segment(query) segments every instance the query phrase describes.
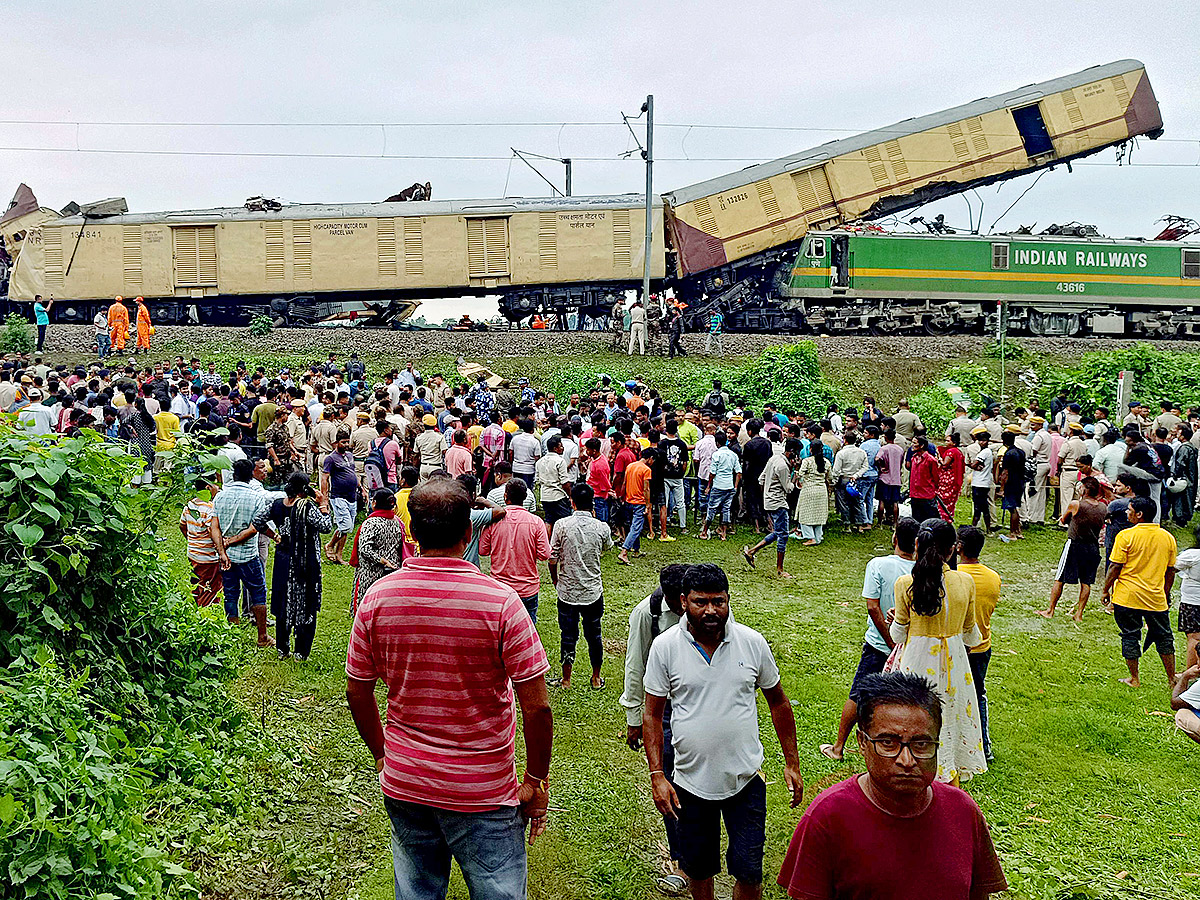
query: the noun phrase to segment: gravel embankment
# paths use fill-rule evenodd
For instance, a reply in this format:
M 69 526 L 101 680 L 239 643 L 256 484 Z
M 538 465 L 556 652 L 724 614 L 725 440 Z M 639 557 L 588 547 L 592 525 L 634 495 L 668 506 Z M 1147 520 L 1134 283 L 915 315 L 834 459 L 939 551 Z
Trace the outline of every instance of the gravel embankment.
M 493 359 L 547 354 L 569 356 L 609 350 L 613 343 L 610 335 L 598 332 L 571 333 L 518 331 L 505 332 L 387 331 L 367 329 L 281 328 L 264 337 L 252 337 L 247 329 L 189 326 L 157 326 L 153 345 L 164 353 L 194 353 L 202 358 L 206 351 L 243 352 L 248 359 L 283 353 L 308 353 L 322 357 L 332 351 L 342 356 L 352 351 L 371 357 L 384 355 L 418 359 L 434 354 Z M 755 334 L 727 334 L 724 339 L 725 356 L 756 354 L 768 346 L 815 339 L 822 356 L 845 359 L 884 359 L 898 355 L 931 360 L 960 358 L 980 353 L 989 341 L 980 336 L 816 337 Z M 1021 343 L 1028 351 L 1059 356 L 1077 355 L 1086 351 L 1133 346 L 1138 340 L 1104 338 L 1020 338 Z M 47 356 L 88 354 L 94 345 L 90 326 L 52 325 L 46 343 Z M 1156 348 L 1200 351 L 1200 341 L 1154 341 Z M 683 343 L 690 353 L 702 353 L 704 335 L 686 335 Z M 666 338 L 659 338 L 660 351 L 665 352 Z

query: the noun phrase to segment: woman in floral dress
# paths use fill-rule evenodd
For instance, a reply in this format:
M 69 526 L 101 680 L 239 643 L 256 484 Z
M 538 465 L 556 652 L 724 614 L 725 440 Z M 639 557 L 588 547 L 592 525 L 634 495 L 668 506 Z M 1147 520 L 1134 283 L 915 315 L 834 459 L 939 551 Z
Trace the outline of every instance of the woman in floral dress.
M 412 554 L 407 551 L 404 525 L 396 513 L 396 495 L 384 488 L 376 491 L 373 501 L 373 510 L 362 523 L 355 537 L 350 562 L 356 569 L 351 600 L 351 616 L 355 615 L 359 604 L 370 587 L 382 577 L 398 569 L 405 558 Z
M 820 439 L 820 428 L 808 431 L 810 455 L 801 460 L 796 474 L 801 486 L 798 498 L 795 520 L 799 526 L 804 546 L 814 546 L 822 542 L 824 525 L 828 522 L 830 489 L 833 483 L 832 464 L 825 455 L 825 448 Z
M 957 537 L 954 527 L 942 519 L 924 521 L 917 536 L 917 558 L 911 574 L 899 577 L 894 587 L 896 605 L 891 635 L 896 644 L 885 670 L 907 672 L 927 678 L 936 688 L 943 702 L 937 777 L 941 781 L 957 784 L 987 770 L 976 694 L 966 650 L 983 642 L 975 614 L 975 582 L 969 575 L 950 569 L 947 564 L 955 552 Z

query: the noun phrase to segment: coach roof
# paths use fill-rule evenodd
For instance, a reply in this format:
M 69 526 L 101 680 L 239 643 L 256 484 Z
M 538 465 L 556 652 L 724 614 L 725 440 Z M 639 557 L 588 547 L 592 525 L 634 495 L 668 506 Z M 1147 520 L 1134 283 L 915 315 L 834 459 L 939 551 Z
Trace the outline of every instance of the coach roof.
M 750 166 L 717 178 L 687 186 L 665 194 L 665 198 L 673 207 L 717 194 L 790 171 L 801 169 L 901 137 L 926 131 L 998 110 L 1021 107 L 1034 103 L 1047 96 L 1108 78 L 1141 70 L 1145 65 L 1137 60 L 1127 59 L 1089 68 L 1075 73 L 977 100 L 921 117 L 907 119 L 892 125 L 821 145 L 789 156 Z
M 644 208 L 644 194 L 625 194 L 573 197 L 527 198 L 506 198 L 486 200 L 462 200 L 326 204 L 285 204 L 281 210 L 273 211 L 250 210 L 240 207 L 136 213 L 86 218 L 87 223 L 132 225 L 145 224 L 204 224 L 228 221 L 260 221 L 306 219 L 355 219 L 454 215 L 467 217 L 482 216 L 496 217 L 521 213 L 554 211 L 563 213 L 597 211 L 611 209 Z M 54 220 L 53 225 L 79 225 L 85 221 L 83 215 Z M 661 200 L 655 196 L 655 207 L 661 206 Z

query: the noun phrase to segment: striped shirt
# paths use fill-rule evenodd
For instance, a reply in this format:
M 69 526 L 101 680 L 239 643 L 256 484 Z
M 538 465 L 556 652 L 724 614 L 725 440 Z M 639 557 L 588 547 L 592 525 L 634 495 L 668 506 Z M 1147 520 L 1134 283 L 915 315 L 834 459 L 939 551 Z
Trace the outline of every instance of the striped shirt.
M 348 677 L 363 681 L 384 680 L 388 697 L 385 736 L 385 762 L 381 778 L 382 791 L 391 798 L 458 812 L 473 812 L 518 805 L 515 760 L 516 723 L 512 683 L 542 677 L 550 667 L 534 626 L 516 593 L 460 558 L 420 557 L 406 559 L 400 570 L 379 580 L 367 593 L 357 612 L 350 639 L 346 667 Z
M 187 553 L 189 561 L 197 563 L 218 563 L 219 555 L 208 529 L 215 511 L 212 502 L 197 498 L 189 502 L 183 509 L 180 522 L 186 529 Z

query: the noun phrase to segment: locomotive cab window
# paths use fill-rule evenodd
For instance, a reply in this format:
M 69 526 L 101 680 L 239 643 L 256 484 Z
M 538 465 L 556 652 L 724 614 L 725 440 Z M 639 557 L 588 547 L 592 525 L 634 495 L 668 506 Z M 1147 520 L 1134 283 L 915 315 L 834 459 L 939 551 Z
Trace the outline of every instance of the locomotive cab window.
M 815 259 L 823 259 L 826 254 L 826 246 L 824 238 L 813 238 L 809 244 L 809 257 Z
M 992 245 L 992 270 L 1009 270 L 1009 244 L 996 243 Z
M 1200 249 L 1182 249 L 1182 277 L 1188 279 L 1200 279 Z

